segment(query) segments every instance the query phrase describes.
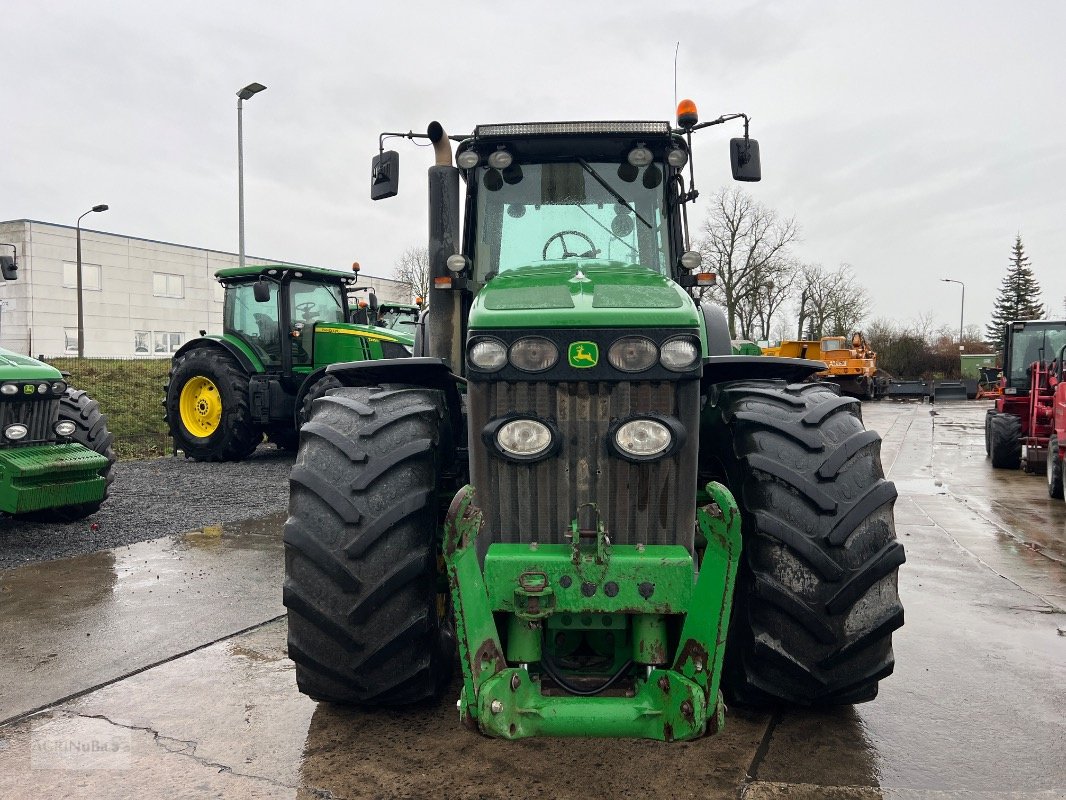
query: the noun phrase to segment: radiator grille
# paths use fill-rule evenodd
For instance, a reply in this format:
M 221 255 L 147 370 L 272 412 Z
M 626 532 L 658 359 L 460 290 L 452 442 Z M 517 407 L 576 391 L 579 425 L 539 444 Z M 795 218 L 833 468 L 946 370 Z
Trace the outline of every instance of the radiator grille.
M 619 544 L 683 544 L 691 549 L 694 535 L 698 404 L 698 381 L 629 383 L 587 382 L 489 382 L 470 383 L 471 463 L 478 504 L 484 513 L 489 541 L 561 543 L 579 506 L 588 502 L 596 503 L 612 541 Z M 514 413 L 529 414 L 553 421 L 562 433 L 562 447 L 555 456 L 534 464 L 515 464 L 490 455 L 480 437 L 484 426 L 493 419 Z M 660 461 L 635 464 L 611 455 L 607 447 L 608 428 L 617 420 L 649 412 L 677 417 L 691 434 L 681 450 Z
M 28 435 L 17 443 L 9 442 L 5 439 L 1 439 L 3 446 L 18 446 L 55 440 L 53 428 L 58 419 L 59 398 L 47 400 L 23 400 L 0 402 L 0 432 L 13 423 L 22 423 L 28 427 Z

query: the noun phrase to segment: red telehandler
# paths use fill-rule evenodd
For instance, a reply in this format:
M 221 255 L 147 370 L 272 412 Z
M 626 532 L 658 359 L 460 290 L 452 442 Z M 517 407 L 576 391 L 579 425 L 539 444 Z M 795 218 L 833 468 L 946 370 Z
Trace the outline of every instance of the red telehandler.
M 986 453 L 996 468 L 1016 469 L 1021 465 L 1029 472 L 1043 472 L 1046 468 L 1049 495 L 1059 498 L 1063 496 L 1062 468 L 1063 447 L 1066 443 L 1066 373 L 1063 362 L 1066 355 L 1066 321 L 1014 321 L 1006 326 L 1004 342 L 1004 363 L 1001 381 L 1002 393 L 986 415 L 985 428 Z

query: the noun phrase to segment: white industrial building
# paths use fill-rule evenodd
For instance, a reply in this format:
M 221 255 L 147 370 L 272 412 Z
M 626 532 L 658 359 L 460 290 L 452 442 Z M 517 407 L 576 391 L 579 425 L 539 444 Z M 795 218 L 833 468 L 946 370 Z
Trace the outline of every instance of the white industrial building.
M 202 330 L 220 334 L 222 325 L 223 289 L 213 276 L 217 270 L 238 265 L 237 254 L 81 228 L 85 355 L 89 357 L 165 357 Z M 0 255 L 13 255 L 10 244 L 18 248 L 18 281 L 0 281 L 0 346 L 25 355 L 51 357 L 77 354 L 77 256 L 76 227 L 23 219 L 0 222 Z M 373 285 L 380 299 L 410 302 L 408 288 L 398 281 L 362 274 L 360 285 Z M 289 264 L 293 263 L 248 255 L 247 264 Z

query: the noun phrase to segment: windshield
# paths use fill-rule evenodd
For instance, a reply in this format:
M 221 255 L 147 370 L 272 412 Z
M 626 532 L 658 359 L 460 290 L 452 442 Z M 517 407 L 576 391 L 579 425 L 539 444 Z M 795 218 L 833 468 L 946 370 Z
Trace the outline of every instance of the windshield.
M 527 265 L 579 258 L 606 260 L 639 265 L 669 275 L 669 232 L 664 207 L 665 192 L 662 169 L 654 164 L 638 168 L 623 163 L 579 162 L 513 165 L 502 172 L 485 166 L 476 170 L 472 179 L 477 181 L 477 227 L 474 244 L 474 275 L 480 284 L 500 273 Z
M 822 340 L 822 350 L 839 350 L 848 349 L 843 338 L 831 338 Z
M 1030 379 L 1028 370 L 1032 363 L 1039 360 L 1048 363 L 1057 358 L 1060 350 L 1066 343 L 1066 330 L 1061 323 L 1052 323 L 1053 326 L 1029 323 L 1022 330 L 1013 330 L 1011 351 L 1009 355 L 1009 385 L 1022 389 L 1029 389 Z
M 293 324 L 300 323 L 308 324 L 316 322 L 344 322 L 344 317 L 340 284 L 313 282 L 301 280 L 292 280 L 289 287 L 290 303 L 290 319 Z
M 413 333 L 413 328 L 409 327 L 417 322 L 418 312 L 413 309 L 403 309 L 392 307 L 383 307 L 379 313 L 377 325 L 391 329 L 397 329 L 403 332 L 409 333 Z

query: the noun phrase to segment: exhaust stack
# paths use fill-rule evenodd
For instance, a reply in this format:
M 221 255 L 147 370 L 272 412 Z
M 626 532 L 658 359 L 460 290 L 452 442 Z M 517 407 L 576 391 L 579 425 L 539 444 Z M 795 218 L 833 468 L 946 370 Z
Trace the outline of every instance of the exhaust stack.
M 463 374 L 463 337 L 460 292 L 436 288 L 436 279 L 451 277 L 446 265 L 447 257 L 460 252 L 459 211 L 459 171 L 453 164 L 450 140 L 439 122 L 433 121 L 426 130 L 434 148 L 435 164 L 428 170 L 429 208 L 428 250 L 430 273 L 430 286 L 425 324 L 425 355 L 444 359 L 455 374 Z

